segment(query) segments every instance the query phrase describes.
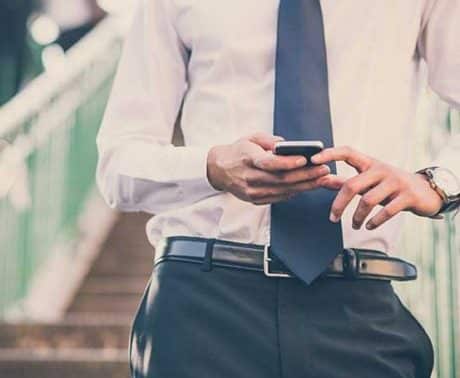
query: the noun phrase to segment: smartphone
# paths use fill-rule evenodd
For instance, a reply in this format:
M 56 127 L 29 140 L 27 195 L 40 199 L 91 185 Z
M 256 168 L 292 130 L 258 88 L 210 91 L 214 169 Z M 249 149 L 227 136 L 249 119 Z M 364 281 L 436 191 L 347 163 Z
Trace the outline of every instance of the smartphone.
M 324 149 L 324 144 L 320 141 L 280 141 L 275 144 L 275 148 L 274 152 L 276 155 L 289 156 L 294 155 L 298 155 L 306 157 L 307 161 L 307 165 L 314 165 L 310 162 L 310 158 L 314 155 L 320 152 Z

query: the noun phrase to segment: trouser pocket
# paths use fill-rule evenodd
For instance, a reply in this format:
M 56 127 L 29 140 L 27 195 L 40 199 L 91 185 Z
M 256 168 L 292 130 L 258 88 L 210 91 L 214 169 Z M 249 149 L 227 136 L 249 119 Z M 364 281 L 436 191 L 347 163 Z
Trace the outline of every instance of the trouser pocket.
M 434 364 L 434 350 L 433 345 L 430 338 L 428 334 L 422 325 L 419 321 L 414 315 L 404 304 L 399 297 L 395 294 L 401 308 L 406 318 L 408 323 L 413 327 L 415 332 L 417 336 L 416 341 L 420 351 L 420 360 L 418 361 L 419 371 L 416 378 L 429 378 L 432 372 Z

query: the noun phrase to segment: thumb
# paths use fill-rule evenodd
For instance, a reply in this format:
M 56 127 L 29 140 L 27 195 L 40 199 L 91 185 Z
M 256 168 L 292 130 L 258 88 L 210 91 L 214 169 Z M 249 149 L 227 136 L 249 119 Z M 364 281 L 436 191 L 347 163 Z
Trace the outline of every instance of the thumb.
M 254 143 L 248 143 L 245 149 L 246 154 L 250 157 L 251 163 L 254 166 L 258 168 L 262 168 L 264 164 L 275 157 L 275 156 L 270 150 L 266 150 L 259 145 Z
M 273 151 L 274 149 L 275 143 L 284 140 L 284 138 L 280 136 L 276 136 L 266 133 L 257 133 L 249 136 L 248 139 L 249 141 L 258 145 L 264 149 L 264 150 Z

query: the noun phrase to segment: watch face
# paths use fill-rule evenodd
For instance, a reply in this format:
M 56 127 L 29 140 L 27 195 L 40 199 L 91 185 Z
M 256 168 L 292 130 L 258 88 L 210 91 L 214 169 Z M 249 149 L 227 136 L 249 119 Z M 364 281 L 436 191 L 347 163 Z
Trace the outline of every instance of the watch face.
M 460 181 L 450 170 L 443 168 L 437 168 L 432 170 L 433 181 L 440 189 L 444 191 L 447 197 L 454 197 L 460 195 Z

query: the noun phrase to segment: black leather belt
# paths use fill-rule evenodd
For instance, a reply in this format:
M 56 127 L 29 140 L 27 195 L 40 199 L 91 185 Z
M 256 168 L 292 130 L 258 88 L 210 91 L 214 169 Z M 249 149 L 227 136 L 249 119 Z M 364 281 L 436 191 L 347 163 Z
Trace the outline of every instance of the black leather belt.
M 269 247 L 253 244 L 246 244 L 222 240 L 183 236 L 174 236 L 166 239 L 157 248 L 155 258 L 155 265 L 165 260 L 180 261 L 202 264 L 202 270 L 211 270 L 213 266 L 264 272 L 268 277 L 293 277 L 293 275 L 285 265 L 271 251 Z M 417 279 L 417 270 L 415 266 L 403 260 L 389 256 L 383 252 L 372 250 L 352 248 L 341 251 L 321 276 L 354 279 L 367 279 L 407 281 Z

